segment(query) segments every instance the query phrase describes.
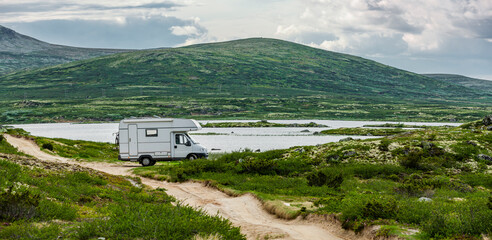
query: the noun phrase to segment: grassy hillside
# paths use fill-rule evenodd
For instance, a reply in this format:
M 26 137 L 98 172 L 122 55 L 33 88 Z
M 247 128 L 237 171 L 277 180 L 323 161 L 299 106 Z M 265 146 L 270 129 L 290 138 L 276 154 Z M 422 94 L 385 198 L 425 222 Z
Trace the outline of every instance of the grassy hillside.
M 164 189 L 150 189 L 139 182 L 139 178 L 128 178 L 110 175 L 74 165 L 41 161 L 30 157 L 22 156 L 0 136 L 0 173 L 2 177 L 0 185 L 0 239 L 164 239 L 209 239 L 210 236 L 222 239 L 245 239 L 238 228 L 232 226 L 230 222 L 217 216 L 208 216 L 203 211 L 182 205 L 166 194 Z
M 460 85 L 473 89 L 480 91 L 485 91 L 491 93 L 492 91 L 492 81 L 467 77 L 465 76 L 449 74 L 422 74 L 425 75 L 425 76 L 439 80 L 445 81 L 451 83 Z
M 259 153 L 248 151 L 227 154 L 211 159 L 202 159 L 135 169 L 136 174 L 161 180 L 184 181 L 191 179 L 206 182 L 232 195 L 237 195 L 249 192 L 257 195 L 264 203 L 264 207 L 280 217 L 293 218 L 299 215 L 319 214 L 325 218 L 329 214 L 340 221 L 343 227 L 358 232 L 371 225 L 382 225 L 376 235 L 384 238 L 400 236 L 406 239 L 480 239 L 482 234 L 492 234 L 492 149 L 492 130 L 486 130 L 492 126 L 489 121 L 478 121 L 458 127 L 437 127 L 422 129 L 377 139 L 343 141 L 315 146 L 296 147 L 284 150 L 275 150 Z M 419 231 L 406 231 L 409 227 Z
M 33 69 L 61 64 L 79 60 L 87 59 L 116 53 L 128 51 L 129 50 L 107 49 L 98 49 L 80 48 L 50 44 L 18 33 L 6 27 L 0 26 L 0 76 L 12 72 L 29 69 Z
M 389 120 L 432 120 L 437 121 L 462 120 L 479 117 L 490 110 L 491 94 L 397 69 L 358 57 L 326 51 L 280 40 L 256 38 L 219 43 L 197 45 L 179 48 L 151 50 L 123 53 L 36 70 L 21 72 L 0 77 L 0 99 L 4 112 L 0 119 L 6 122 L 62 120 L 105 120 L 133 116 L 162 116 L 208 118 L 235 118 L 239 117 L 284 118 L 384 119 Z

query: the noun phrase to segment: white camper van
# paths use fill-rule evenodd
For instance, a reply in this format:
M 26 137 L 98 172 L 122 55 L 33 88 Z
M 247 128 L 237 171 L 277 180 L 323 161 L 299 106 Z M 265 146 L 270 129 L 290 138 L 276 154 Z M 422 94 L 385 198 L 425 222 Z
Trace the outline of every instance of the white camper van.
M 144 166 L 151 166 L 160 160 L 192 159 L 208 157 L 207 149 L 195 142 L 186 132 L 200 130 L 201 126 L 197 121 L 190 119 L 166 119 L 150 118 L 148 119 L 125 119 L 120 121 L 119 126 L 119 131 L 117 137 L 117 143 L 119 146 L 119 159 L 126 161 L 137 161 Z

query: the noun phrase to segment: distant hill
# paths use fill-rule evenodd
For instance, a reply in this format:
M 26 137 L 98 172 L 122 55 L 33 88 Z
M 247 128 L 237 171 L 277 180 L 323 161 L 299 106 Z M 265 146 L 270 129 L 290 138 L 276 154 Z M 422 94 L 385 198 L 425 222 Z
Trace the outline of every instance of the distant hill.
M 217 116 L 226 117 L 286 118 L 379 119 L 407 120 L 411 119 L 441 121 L 467 119 L 474 119 L 488 109 L 471 112 L 467 106 L 489 106 L 492 101 L 491 93 L 405 71 L 355 56 L 327 51 L 277 39 L 253 38 L 219 43 L 203 44 L 177 48 L 147 50 L 115 54 L 46 68 L 8 74 L 0 77 L 0 101 L 6 102 L 3 118 L 9 121 L 18 121 L 18 116 L 29 116 L 28 119 L 55 116 L 59 119 L 117 119 L 130 116 L 159 116 L 212 118 Z M 434 105 L 445 110 L 435 111 Z
M 51 66 L 69 62 L 91 58 L 127 51 L 129 50 L 109 49 L 97 49 L 70 47 L 50 44 L 18 33 L 11 29 L 1 26 L 0 27 L 0 75 L 7 73 L 25 69 L 33 69 L 41 67 Z
M 492 93 L 492 81 L 467 77 L 466 76 L 450 74 L 422 74 L 425 76 L 433 78 L 439 80 L 449 82 L 455 84 L 464 86 L 469 88 L 487 92 Z
M 280 40 L 256 38 L 219 43 L 203 44 L 180 48 L 149 50 L 117 54 L 38 70 L 27 71 L 3 77 L 1 85 L 12 83 L 28 85 L 44 86 L 32 93 L 25 89 L 21 90 L 29 95 L 44 96 L 43 92 L 50 91 L 50 99 L 62 96 L 53 93 L 61 93 L 61 89 L 68 85 L 77 89 L 76 94 L 80 97 L 95 97 L 92 90 L 101 88 L 107 90 L 106 97 L 125 94 L 115 92 L 119 89 L 133 88 L 137 86 L 144 88 L 182 87 L 195 92 L 206 89 L 212 93 L 222 87 L 234 89 L 248 87 L 283 89 L 275 93 L 280 94 L 284 91 L 304 92 L 356 96 L 373 96 L 403 99 L 463 99 L 481 97 L 483 93 L 451 83 L 430 78 L 384 65 L 373 61 L 349 55 L 326 51 Z M 160 90 L 155 90 L 157 95 Z

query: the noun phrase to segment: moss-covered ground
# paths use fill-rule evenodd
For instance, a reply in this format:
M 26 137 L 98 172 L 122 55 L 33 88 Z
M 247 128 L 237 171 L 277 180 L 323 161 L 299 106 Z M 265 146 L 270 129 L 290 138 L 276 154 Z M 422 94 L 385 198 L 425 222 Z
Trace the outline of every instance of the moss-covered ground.
M 230 222 L 217 216 L 208 216 L 203 212 L 181 204 L 166 194 L 164 189 L 150 189 L 142 185 L 137 178 L 132 179 L 106 174 L 74 165 L 40 161 L 20 154 L 2 138 L 0 139 L 0 239 L 95 239 L 99 238 L 112 239 L 193 239 L 199 237 L 215 236 L 224 239 L 245 239 L 238 228 L 232 227 Z
M 411 238 L 478 238 L 483 234 L 492 234 L 492 133 L 481 120 L 458 127 L 435 127 L 415 130 L 377 139 L 344 141 L 316 146 L 301 147 L 257 153 L 246 151 L 220 155 L 210 159 L 202 159 L 135 169 L 135 173 L 148 177 L 173 181 L 199 180 L 204 181 L 232 195 L 251 192 L 263 200 L 267 209 L 282 217 L 289 218 L 307 214 L 332 214 L 341 221 L 344 228 L 360 231 L 366 226 L 375 224 L 383 226 L 380 231 L 380 236 L 401 235 L 408 228 L 419 229 Z

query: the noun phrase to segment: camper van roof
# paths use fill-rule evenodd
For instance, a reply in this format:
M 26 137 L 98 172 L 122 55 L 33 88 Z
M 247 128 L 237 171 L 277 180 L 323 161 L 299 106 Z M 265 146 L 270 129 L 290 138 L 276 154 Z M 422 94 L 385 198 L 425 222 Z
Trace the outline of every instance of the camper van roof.
M 122 120 L 122 122 L 127 123 L 133 123 L 150 122 L 170 122 L 174 121 L 174 119 L 156 118 L 148 118 L 144 119 L 140 118 L 141 119 L 138 118 L 134 119 L 126 119 Z

